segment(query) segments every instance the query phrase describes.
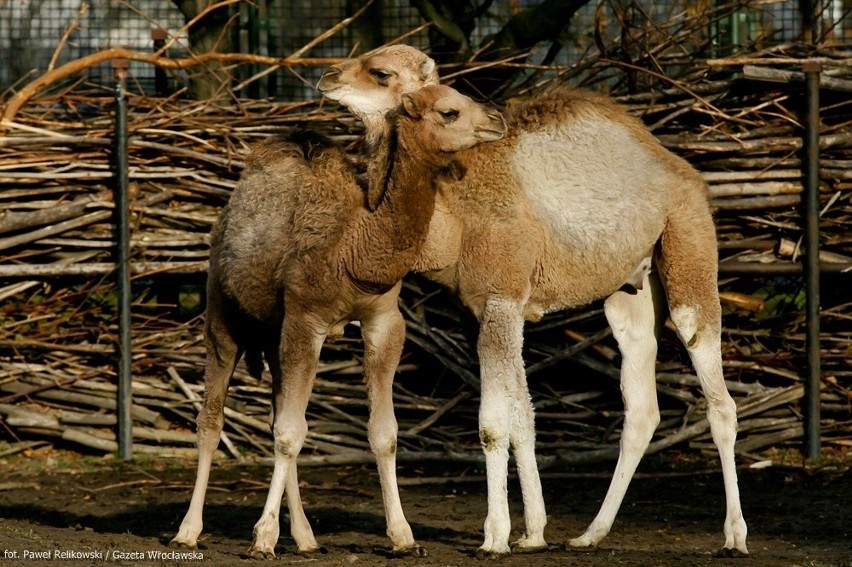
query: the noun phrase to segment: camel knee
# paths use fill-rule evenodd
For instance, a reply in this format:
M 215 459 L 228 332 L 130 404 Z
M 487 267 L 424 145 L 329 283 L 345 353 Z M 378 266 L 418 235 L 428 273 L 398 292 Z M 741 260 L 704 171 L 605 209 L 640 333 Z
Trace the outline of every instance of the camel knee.
M 392 438 L 386 438 L 379 441 L 371 441 L 370 443 L 371 449 L 376 457 L 394 456 L 397 451 L 397 443 L 396 436 Z
M 479 434 L 481 444 L 484 450 L 488 452 L 497 450 L 504 451 L 508 451 L 510 444 L 509 429 L 503 425 L 480 423 Z
M 509 451 L 512 413 L 510 401 L 500 396 L 490 397 L 483 397 L 480 407 L 479 418 L 479 433 L 481 445 L 485 451 L 503 450 Z
M 724 395 L 718 398 L 712 398 L 708 397 L 708 405 L 707 416 L 711 426 L 711 433 L 714 440 L 717 444 L 731 445 L 735 442 L 737 431 L 737 422 L 736 405 L 734 401 L 726 391 Z
M 646 406 L 628 410 L 625 414 L 625 423 L 623 433 L 621 440 L 624 450 L 631 450 L 644 452 L 651 440 L 656 429 L 660 422 L 660 414 L 656 404 Z
M 307 422 L 303 419 L 295 423 L 281 424 L 276 424 L 274 428 L 274 449 L 276 454 L 289 459 L 295 459 L 301 451 L 307 432 Z
M 379 429 L 370 424 L 368 438 L 372 452 L 377 456 L 388 456 L 395 455 L 397 450 L 397 431 L 396 422 L 394 421 L 393 426 Z
M 290 436 L 283 435 L 281 436 L 276 436 L 274 443 L 274 450 L 276 454 L 289 459 L 296 459 L 300 451 L 303 443 L 304 437 L 300 440 Z
M 700 343 L 710 344 L 710 338 L 719 332 L 719 319 L 712 314 L 719 309 L 701 309 L 698 304 L 688 304 L 684 303 L 671 308 L 670 315 L 679 339 L 691 351 L 700 348 Z
M 213 402 L 208 400 L 204 404 L 196 419 L 196 423 L 199 434 L 207 432 L 212 432 L 216 433 L 217 438 L 223 427 L 224 423 L 224 404 L 220 401 Z
M 698 343 L 699 320 L 697 307 L 689 305 L 679 305 L 672 308 L 670 312 L 671 319 L 675 326 L 678 337 L 688 349 L 694 348 Z

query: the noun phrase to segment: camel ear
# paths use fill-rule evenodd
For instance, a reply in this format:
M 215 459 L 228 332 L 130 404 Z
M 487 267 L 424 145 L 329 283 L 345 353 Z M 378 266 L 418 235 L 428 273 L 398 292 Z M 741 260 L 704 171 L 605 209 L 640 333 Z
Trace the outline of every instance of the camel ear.
M 432 58 L 426 57 L 420 68 L 421 79 L 428 84 L 433 81 L 437 84 L 437 77 L 435 76 L 435 72 L 436 66 L 435 62 Z
M 412 93 L 406 93 L 402 95 L 402 108 L 404 113 L 411 118 L 416 119 L 420 119 L 422 116 L 422 109 L 419 101 Z

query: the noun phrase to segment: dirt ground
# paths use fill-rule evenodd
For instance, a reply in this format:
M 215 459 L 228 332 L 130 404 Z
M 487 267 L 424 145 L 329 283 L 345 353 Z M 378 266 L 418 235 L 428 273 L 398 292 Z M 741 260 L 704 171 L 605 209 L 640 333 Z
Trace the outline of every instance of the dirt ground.
M 546 535 L 553 549 L 543 554 L 511 556 L 492 562 L 504 566 L 660 566 L 735 565 L 739 567 L 852 567 L 852 471 L 837 466 L 813 470 L 782 466 L 740 470 L 740 485 L 749 534 L 750 558 L 718 558 L 713 555 L 723 542 L 721 528 L 724 512 L 721 472 L 652 463 L 644 465 L 631 486 L 611 534 L 598 549 L 587 551 L 567 550 L 564 543 L 581 532 L 594 516 L 607 488 L 611 466 L 545 472 L 543 480 L 549 518 Z M 0 565 L 96 565 L 109 560 L 121 565 L 164 565 L 187 564 L 229 565 L 257 563 L 245 557 L 254 524 L 260 514 L 271 469 L 262 465 L 216 465 L 213 471 L 200 550 L 195 559 L 136 560 L 132 553 L 169 552 L 167 545 L 185 513 L 194 476 L 194 462 L 120 463 L 107 459 L 76 458 L 47 451 L 0 460 Z M 316 536 L 328 552 L 310 557 L 295 555 L 285 512 L 276 565 L 378 565 L 438 567 L 489 564 L 472 555 L 481 541 L 486 502 L 482 469 L 434 464 L 400 466 L 402 501 L 416 537 L 427 550 L 427 558 L 389 558 L 380 493 L 374 467 L 306 468 L 300 471 L 303 499 Z M 510 486 L 515 537 L 522 525 L 519 488 L 515 479 Z M 32 559 L 35 552 L 49 552 L 49 561 Z M 120 550 L 126 559 L 115 560 Z

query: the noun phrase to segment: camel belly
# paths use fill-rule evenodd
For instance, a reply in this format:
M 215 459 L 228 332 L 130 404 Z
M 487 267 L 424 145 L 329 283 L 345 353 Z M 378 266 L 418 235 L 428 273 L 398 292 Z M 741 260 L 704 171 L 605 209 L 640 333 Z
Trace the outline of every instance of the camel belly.
M 533 278 L 530 296 L 525 306 L 524 315 L 527 320 L 534 321 L 551 312 L 579 307 L 607 297 L 616 291 L 627 286 L 637 287 L 651 269 L 649 258 L 641 253 L 628 257 L 617 257 L 602 255 L 595 259 L 594 257 L 578 259 L 563 253 L 543 256 Z
M 526 199 L 530 214 L 541 227 L 547 241 L 534 274 L 528 309 L 530 319 L 555 310 L 579 306 L 607 296 L 627 284 L 633 285 L 647 270 L 647 261 L 665 226 L 668 207 L 672 206 L 672 188 L 677 182 L 670 168 L 656 160 L 653 152 L 632 137 L 628 129 L 617 123 L 592 118 L 554 126 L 550 129 L 521 134 L 513 159 L 513 172 Z

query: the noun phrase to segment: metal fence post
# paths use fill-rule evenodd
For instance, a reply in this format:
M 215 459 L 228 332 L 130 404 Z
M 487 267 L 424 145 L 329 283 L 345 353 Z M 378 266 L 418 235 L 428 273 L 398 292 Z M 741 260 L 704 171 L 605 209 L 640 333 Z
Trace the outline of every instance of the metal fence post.
M 159 66 L 155 66 L 155 91 L 158 96 L 166 96 L 168 89 L 168 78 L 165 70 Z M 167 55 L 167 53 L 159 53 L 164 49 L 168 35 L 167 31 L 161 28 L 156 28 L 151 31 L 151 36 L 153 43 L 154 53 L 160 55 Z
M 115 190 L 115 220 L 117 236 L 118 318 L 118 375 L 117 402 L 118 428 L 117 433 L 120 459 L 127 460 L 132 459 L 131 375 L 130 294 L 130 268 L 129 264 L 130 238 L 128 191 L 129 171 L 126 83 L 127 71 L 129 64 L 128 60 L 112 60 L 115 76 L 115 99 L 116 103 L 115 120 L 114 159 L 116 185 Z
M 805 458 L 811 461 L 817 461 L 821 458 L 820 435 L 820 397 L 821 375 L 820 342 L 820 302 L 819 293 L 820 279 L 819 256 L 820 213 L 819 190 L 819 99 L 820 63 L 807 61 L 802 65 L 805 76 L 805 124 L 803 146 L 804 151 L 805 215 L 805 239 L 806 323 L 807 377 L 805 384 L 805 393 L 804 400 Z

